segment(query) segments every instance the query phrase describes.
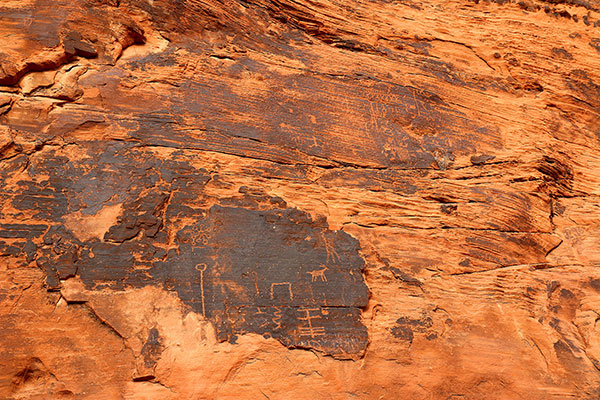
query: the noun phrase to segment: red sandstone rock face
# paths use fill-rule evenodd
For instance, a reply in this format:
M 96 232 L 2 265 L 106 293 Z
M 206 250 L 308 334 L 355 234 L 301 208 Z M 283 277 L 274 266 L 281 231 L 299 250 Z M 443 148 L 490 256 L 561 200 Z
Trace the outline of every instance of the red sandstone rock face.
M 596 1 L 452 1 L 448 2 L 235 0 L 4 0 L 0 5 L 0 332 L 0 397 L 11 399 L 238 399 L 242 398 L 583 399 L 600 398 L 600 200 L 600 4 Z

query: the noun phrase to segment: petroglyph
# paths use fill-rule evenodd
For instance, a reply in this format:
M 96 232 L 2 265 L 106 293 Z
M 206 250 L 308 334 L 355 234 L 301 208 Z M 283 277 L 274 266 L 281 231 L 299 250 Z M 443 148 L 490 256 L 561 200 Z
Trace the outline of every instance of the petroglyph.
M 320 279 L 323 282 L 327 282 L 327 279 L 324 272 L 328 270 L 327 266 L 321 265 L 322 268 L 318 270 L 308 271 L 307 273 L 311 275 L 311 281 L 314 282 Z
M 317 336 L 324 335 L 325 333 L 324 327 L 320 326 L 314 326 L 313 320 L 322 318 L 318 315 L 311 315 L 311 313 L 319 312 L 321 310 L 317 308 L 302 308 L 297 310 L 299 311 L 297 312 L 304 313 L 304 316 L 297 318 L 302 321 L 306 321 L 306 326 L 301 326 L 299 329 L 299 336 L 309 336 L 314 339 Z
M 284 293 L 288 293 L 286 294 L 289 295 L 289 301 L 293 300 L 293 293 L 292 289 L 291 284 L 290 282 L 281 282 L 277 283 L 273 283 L 271 284 L 270 293 L 271 299 L 275 299 L 275 288 L 280 287 L 284 288 L 285 289 Z
M 186 178 L 172 181 L 155 191 L 127 190 L 143 178 L 123 172 L 152 170 L 158 167 L 144 167 L 144 159 L 132 156 L 126 144 L 117 144 L 106 150 L 106 159 L 112 163 L 112 170 L 99 168 L 95 181 L 100 189 L 95 192 L 99 205 L 111 199 L 110 190 L 127 193 L 122 214 L 106 235 L 107 241 L 79 241 L 65 233 L 59 241 L 59 246 L 72 248 L 69 269 L 53 266 L 60 261 L 54 256 L 39 261 L 48 275 L 49 286 L 58 287 L 62 276 L 78 275 L 89 289 L 111 288 L 120 290 L 126 286 L 160 285 L 178 294 L 185 304 L 214 323 L 219 340 L 235 342 L 238 336 L 251 332 L 273 337 L 290 347 L 302 345 L 298 336 L 311 339 L 310 347 L 343 358 L 356 358 L 367 346 L 366 330 L 360 321 L 360 309 L 367 304 L 368 292 L 361 273 L 365 263 L 358 253 L 358 243 L 346 233 L 330 231 L 322 222 L 315 222 L 304 212 L 290 208 L 280 199 L 273 199 L 265 195 L 219 200 L 224 204 L 207 205 L 204 185 L 208 179 L 207 174 L 179 165 Z M 301 309 L 320 309 L 334 306 L 338 312 L 320 320 L 318 326 L 313 324 L 314 312 L 309 313 L 310 320 L 295 311 Z M 69 176 L 71 186 L 77 187 L 80 174 L 67 164 L 60 176 Z M 356 336 L 357 341 L 349 341 L 344 335 Z M 308 238 L 299 242 L 296 237 Z M 52 162 L 50 155 L 45 161 Z
M 206 316 L 205 307 L 204 283 L 204 278 L 203 280 L 204 275 L 204 271 L 206 271 L 207 267 L 208 266 L 204 263 L 200 263 L 195 267 L 200 273 L 200 284 L 201 294 L 202 314 L 204 316 Z

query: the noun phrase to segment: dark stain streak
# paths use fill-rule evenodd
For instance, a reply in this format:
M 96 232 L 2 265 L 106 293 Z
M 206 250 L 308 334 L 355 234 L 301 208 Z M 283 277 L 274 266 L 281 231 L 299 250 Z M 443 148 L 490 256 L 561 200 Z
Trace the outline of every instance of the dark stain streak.
M 396 320 L 396 324 L 390 331 L 394 337 L 412 343 L 415 333 L 424 334 L 427 340 L 435 340 L 438 336 L 436 332 L 432 331 L 433 321 L 431 317 L 425 317 L 421 319 L 414 319 L 407 317 L 401 317 Z

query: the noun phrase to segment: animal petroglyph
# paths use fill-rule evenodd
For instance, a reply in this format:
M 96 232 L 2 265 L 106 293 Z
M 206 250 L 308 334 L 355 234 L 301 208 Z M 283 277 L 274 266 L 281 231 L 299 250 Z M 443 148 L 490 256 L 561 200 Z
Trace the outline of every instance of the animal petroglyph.
M 327 277 L 326 279 L 325 272 L 329 269 L 325 266 L 320 264 L 321 269 L 317 270 L 309 271 L 306 273 L 311 275 L 311 281 L 314 282 L 320 279 L 323 282 L 327 282 Z

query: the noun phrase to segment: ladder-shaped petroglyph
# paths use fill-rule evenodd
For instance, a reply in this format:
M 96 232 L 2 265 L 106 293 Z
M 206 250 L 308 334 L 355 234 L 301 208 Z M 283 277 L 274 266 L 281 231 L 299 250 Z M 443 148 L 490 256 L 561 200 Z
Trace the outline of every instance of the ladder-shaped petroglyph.
M 299 327 L 298 330 L 299 336 L 308 336 L 311 338 L 324 335 L 325 331 L 324 327 L 320 326 L 313 326 L 313 320 L 321 318 L 321 315 L 311 315 L 311 313 L 320 311 L 320 308 L 300 308 L 296 311 L 305 313 L 303 317 L 298 317 L 298 320 L 306 321 L 306 326 Z

